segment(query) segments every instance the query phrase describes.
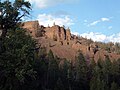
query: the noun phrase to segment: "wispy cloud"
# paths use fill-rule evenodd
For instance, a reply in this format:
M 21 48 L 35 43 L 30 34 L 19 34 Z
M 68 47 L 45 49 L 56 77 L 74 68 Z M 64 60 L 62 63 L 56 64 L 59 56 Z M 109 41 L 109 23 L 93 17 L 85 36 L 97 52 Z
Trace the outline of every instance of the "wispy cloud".
M 113 42 L 114 43 L 119 42 L 120 44 L 120 33 L 110 35 L 106 35 L 98 32 L 93 32 L 83 33 L 81 34 L 77 32 L 71 32 L 72 34 L 81 36 L 88 39 L 92 39 L 93 41 L 106 42 L 106 43 L 109 42 Z
M 84 20 L 84 23 L 87 23 L 88 21 L 89 20 Z
M 25 1 L 29 1 L 33 4 L 36 4 L 34 5 L 40 8 L 44 8 L 57 5 L 60 4 L 69 3 L 73 2 L 72 3 L 77 1 L 79 0 L 27 0 Z
M 102 21 L 98 20 L 96 21 L 91 22 L 93 23 L 88 24 L 88 26 L 93 26 L 99 23 L 100 22 Z
M 106 35 L 100 33 L 90 32 L 88 33 L 84 33 L 79 35 L 81 36 L 88 39 L 92 39 L 94 41 L 98 41 L 105 42 L 105 41 L 107 37 Z
M 114 27 L 111 26 L 109 26 L 108 29 L 110 30 Z
M 120 33 L 114 34 L 108 36 L 104 34 L 100 33 L 92 32 L 88 32 L 90 33 L 86 33 L 80 34 L 80 36 L 90 39 L 92 39 L 94 41 L 107 42 L 113 42 L 114 43 L 119 42 L 120 44 Z
M 55 21 L 55 24 L 62 26 L 64 25 L 68 27 L 74 24 L 72 19 L 67 15 L 62 16 L 60 17 L 61 16 L 57 17 L 51 14 L 39 14 L 37 20 L 38 20 L 40 25 L 49 26 L 47 25 L 52 26 Z
M 72 31 L 71 30 L 71 34 L 76 35 L 76 36 L 80 35 L 78 32 Z
M 110 21 L 110 19 L 108 18 L 101 18 L 101 21 L 104 21 L 102 22 L 106 21 Z
M 110 18 L 101 18 L 98 20 L 94 21 L 87 25 L 88 26 L 94 26 L 101 22 L 105 22 L 110 21 Z

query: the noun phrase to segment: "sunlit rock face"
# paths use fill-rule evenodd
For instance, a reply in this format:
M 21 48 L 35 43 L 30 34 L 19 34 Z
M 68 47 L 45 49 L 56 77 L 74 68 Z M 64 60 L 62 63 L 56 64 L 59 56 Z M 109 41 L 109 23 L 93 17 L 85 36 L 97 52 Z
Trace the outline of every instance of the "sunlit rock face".
M 107 52 L 105 49 L 102 49 L 94 42 L 85 38 L 74 35 L 72 35 L 69 28 L 66 29 L 64 26 L 62 27 L 58 25 L 53 24 L 53 26 L 44 27 L 43 25 L 39 25 L 38 21 L 30 21 L 22 23 L 22 27 L 26 29 L 28 33 L 29 34 L 38 41 L 38 44 L 44 47 L 46 47 L 47 51 L 52 50 L 54 54 L 61 58 L 67 58 L 69 60 L 75 60 L 76 55 L 79 50 L 83 53 L 87 61 L 90 62 L 89 60 L 95 59 L 93 60 L 97 61 L 100 57 L 103 60 L 105 60 L 105 57 L 108 56 L 112 60 L 120 58 L 120 55 L 118 55 L 115 53 L 110 52 L 112 53 Z
M 36 36 L 36 33 L 39 28 L 39 24 L 38 21 L 27 21 L 29 22 L 24 22 L 22 25 L 22 27 L 26 29 L 28 33 L 34 37 Z

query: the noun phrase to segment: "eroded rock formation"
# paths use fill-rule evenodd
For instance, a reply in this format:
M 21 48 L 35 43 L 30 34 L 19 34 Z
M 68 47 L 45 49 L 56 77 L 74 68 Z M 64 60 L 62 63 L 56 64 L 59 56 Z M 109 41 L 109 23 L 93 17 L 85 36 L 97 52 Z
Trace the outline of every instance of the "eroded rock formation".
M 40 33 L 39 31 L 44 31 L 44 35 L 42 36 L 46 36 L 44 37 L 52 39 L 55 41 L 62 42 L 66 41 L 70 41 L 71 39 L 71 33 L 69 28 L 67 29 L 66 29 L 63 27 L 61 27 L 57 25 L 56 26 L 54 22 L 54 25 L 51 27 L 47 26 L 49 27 L 45 27 L 41 25 L 39 25 L 38 21 L 29 21 L 24 23 L 23 24 L 23 28 L 27 29 L 28 32 L 34 37 L 38 37 Z
M 30 21 L 22 23 L 22 27 L 26 29 L 28 33 L 34 37 L 36 37 L 37 30 L 39 29 L 39 25 L 38 21 Z
M 44 27 L 43 25 L 39 25 L 38 21 L 31 21 L 23 23 L 23 28 L 25 28 L 31 36 L 32 36 L 37 39 L 39 44 L 42 46 L 46 47 L 48 51 L 51 49 L 55 55 L 56 55 L 62 58 L 66 58 L 70 60 L 74 60 L 77 52 L 79 50 L 81 50 L 87 59 L 87 60 L 91 59 L 89 60 L 93 59 L 97 61 L 100 57 L 101 58 L 104 60 L 106 55 L 110 57 L 112 59 L 120 58 L 120 55 L 118 55 L 114 53 L 108 53 L 108 52 L 104 50 L 99 48 L 99 46 L 90 40 L 80 37 L 76 36 L 77 35 L 72 35 L 69 28 L 67 29 L 64 28 L 64 25 L 63 27 L 59 26 L 54 23 L 52 27 L 48 26 L 49 27 Z

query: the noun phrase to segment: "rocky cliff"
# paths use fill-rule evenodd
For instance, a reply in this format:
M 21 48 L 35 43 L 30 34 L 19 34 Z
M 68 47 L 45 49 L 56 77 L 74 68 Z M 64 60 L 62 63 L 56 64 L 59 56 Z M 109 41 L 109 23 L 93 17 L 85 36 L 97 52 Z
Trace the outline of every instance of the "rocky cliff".
M 39 45 L 46 47 L 49 52 L 50 48 L 54 53 L 56 55 L 59 57 L 64 58 L 66 58 L 70 60 L 74 60 L 76 55 L 79 49 L 80 50 L 81 50 L 86 58 L 89 60 L 93 59 L 97 61 L 100 58 L 102 58 L 104 61 L 106 56 L 110 56 L 108 57 L 113 60 L 113 59 L 117 59 L 120 58 L 120 55 L 116 54 L 117 53 L 112 53 L 108 52 L 100 47 L 99 45 L 92 41 L 81 37 L 78 37 L 74 35 L 72 35 L 69 28 L 60 27 L 59 25 L 55 25 L 55 22 L 52 27 L 45 27 L 41 25 L 39 25 L 38 21 L 30 21 L 28 22 L 24 22 L 23 24 L 23 28 L 25 28 L 30 35 L 37 40 Z
M 26 29 L 29 34 L 34 37 L 36 37 L 36 33 L 39 28 L 39 24 L 38 21 L 30 21 L 22 23 L 22 27 Z
M 24 22 L 22 27 L 26 29 L 27 29 L 28 32 L 34 37 L 36 37 L 36 34 L 40 32 L 36 32 L 39 31 L 41 29 L 45 32 L 44 35 L 48 38 L 52 39 L 56 41 L 64 41 L 65 40 L 70 41 L 71 37 L 71 33 L 69 28 L 67 29 L 63 28 L 65 27 L 61 27 L 59 26 L 54 24 L 52 27 L 44 27 L 44 25 L 42 29 L 42 25 L 39 25 L 38 21 L 27 21 L 29 22 Z
M 43 30 L 45 30 L 45 33 L 46 37 L 47 37 L 56 41 L 66 41 L 64 40 L 70 41 L 71 37 L 71 35 L 70 30 L 68 30 L 63 27 L 57 26 L 59 25 L 55 25 L 51 27 L 47 27 Z

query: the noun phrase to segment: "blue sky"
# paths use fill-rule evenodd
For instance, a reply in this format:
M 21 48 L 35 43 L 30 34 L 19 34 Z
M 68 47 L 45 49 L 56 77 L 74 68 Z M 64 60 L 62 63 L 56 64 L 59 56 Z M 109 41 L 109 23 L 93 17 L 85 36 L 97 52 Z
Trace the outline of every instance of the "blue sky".
M 31 2 L 33 10 L 31 12 L 31 18 L 28 19 L 31 20 L 39 20 L 39 23 L 42 25 L 48 26 L 48 23 L 51 27 L 53 25 L 53 21 L 54 22 L 60 26 L 65 25 L 67 29 L 69 26 L 72 32 L 72 33 L 80 35 L 84 37 L 93 39 L 95 41 L 110 42 L 108 41 L 115 42 L 120 42 L 120 0 L 26 0 Z

